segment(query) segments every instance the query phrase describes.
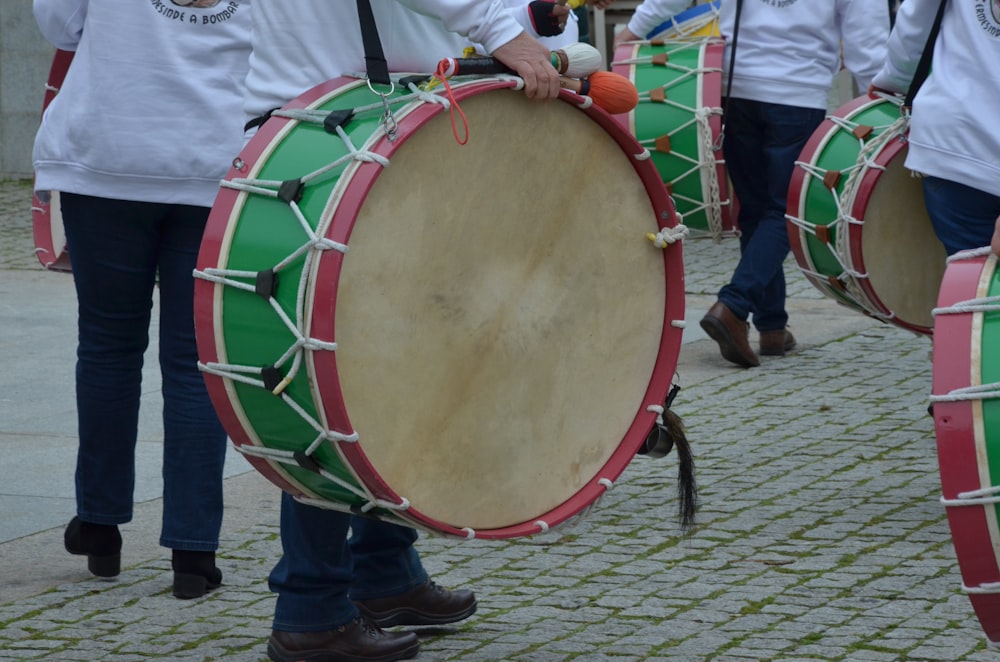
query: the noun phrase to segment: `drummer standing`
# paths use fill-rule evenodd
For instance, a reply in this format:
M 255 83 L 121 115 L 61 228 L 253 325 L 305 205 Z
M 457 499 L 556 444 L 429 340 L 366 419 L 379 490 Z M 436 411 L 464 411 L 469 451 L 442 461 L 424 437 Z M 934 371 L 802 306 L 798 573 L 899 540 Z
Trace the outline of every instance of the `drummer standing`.
M 701 326 L 719 346 L 723 358 L 743 367 L 759 366 L 759 359 L 749 342 L 749 318 L 759 333 L 760 354 L 782 356 L 797 344 L 787 327 L 786 292 L 783 264 L 791 249 L 785 219 L 787 194 L 795 162 L 810 136 L 825 118 L 832 81 L 843 65 L 852 73 L 860 89 L 865 89 L 884 61 L 889 30 L 888 6 L 884 0 L 721 0 L 720 31 L 727 41 L 724 59 L 724 157 L 740 207 L 738 216 L 741 256 L 729 283 L 719 290 L 718 299 L 701 320 Z M 737 6 L 742 8 L 737 22 Z
M 946 3 L 934 49 L 930 72 L 913 101 L 906 166 L 923 175 L 921 179 L 927 211 L 937 235 L 949 255 L 958 251 L 990 245 L 1000 214 L 1000 70 L 995 66 L 1000 60 L 1000 2 L 994 0 Z M 907 92 L 942 0 L 907 0 L 900 5 L 888 45 L 888 57 L 868 91 Z
M 281 535 L 283 555 L 271 573 L 269 583 L 277 598 L 268 652 L 272 660 L 406 659 L 416 655 L 420 645 L 414 632 L 385 632 L 379 626 L 445 624 L 468 618 L 476 609 L 476 597 L 468 590 L 450 591 L 430 581 L 413 546 L 418 534 L 412 529 L 302 504 L 285 493 L 281 507 Z M 523 78 L 527 97 L 550 100 L 559 94 L 559 76 L 549 61 L 549 50 L 525 32 L 500 0 L 408 0 L 404 2 L 371 2 L 389 71 L 432 72 L 440 58 L 460 56 L 469 40 L 482 46 Z M 282 106 L 317 84 L 347 73 L 365 71 L 365 57 L 356 3 L 330 0 L 255 0 L 253 8 L 253 44 L 245 110 L 254 125 L 271 109 Z M 409 5 L 428 15 L 416 14 Z

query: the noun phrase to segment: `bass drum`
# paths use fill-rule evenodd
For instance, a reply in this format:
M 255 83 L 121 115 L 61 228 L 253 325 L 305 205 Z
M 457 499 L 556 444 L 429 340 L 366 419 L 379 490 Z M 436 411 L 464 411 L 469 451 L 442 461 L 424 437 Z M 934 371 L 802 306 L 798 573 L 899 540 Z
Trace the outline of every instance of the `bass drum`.
M 792 252 L 803 275 L 822 292 L 842 305 L 918 334 L 931 335 L 934 323 L 932 313 L 948 255 L 935 234 L 925 208 L 921 184 L 904 165 L 906 153 L 907 118 L 900 113 L 900 99 L 871 99 L 865 96 L 845 104 L 824 120 L 806 144 L 795 166 L 789 189 L 786 218 Z
M 542 532 L 588 510 L 620 475 L 643 444 L 666 400 L 678 359 L 684 306 L 681 243 L 668 240 L 677 218 L 647 153 L 602 110 L 569 91 L 548 105 L 528 101 L 511 78 L 453 80 L 449 95 L 400 82 L 388 99 L 398 123 L 395 137 L 386 136 L 382 103 L 363 80 L 344 77 L 319 85 L 274 114 L 248 144 L 226 177 L 209 219 L 196 273 L 195 306 L 199 353 L 213 403 L 234 443 L 265 477 L 307 503 L 376 517 L 454 537 L 509 538 Z M 467 144 L 456 141 L 458 116 L 467 118 Z M 600 171 L 601 187 L 562 186 L 590 179 Z

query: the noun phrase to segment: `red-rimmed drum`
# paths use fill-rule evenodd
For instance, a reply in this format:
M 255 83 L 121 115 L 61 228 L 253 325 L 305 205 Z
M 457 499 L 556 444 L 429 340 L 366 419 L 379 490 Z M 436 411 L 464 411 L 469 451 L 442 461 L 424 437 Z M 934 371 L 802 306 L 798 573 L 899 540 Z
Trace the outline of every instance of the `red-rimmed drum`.
M 900 113 L 900 99 L 859 97 L 837 109 L 817 128 L 800 155 L 790 183 L 787 213 L 791 249 L 803 275 L 824 294 L 850 308 L 920 334 L 930 334 L 933 326 L 932 312 L 946 261 L 946 251 L 935 235 L 925 209 L 921 184 L 905 166 L 907 119 Z
M 589 100 L 563 90 L 559 101 L 541 105 L 527 100 L 511 78 L 453 81 L 452 96 L 468 120 L 469 141 L 459 145 L 447 96 L 399 83 L 388 99 L 398 126 L 394 140 L 387 138 L 380 99 L 360 80 L 344 77 L 319 85 L 274 114 L 233 163 L 211 213 L 196 270 L 195 308 L 199 355 L 214 405 L 235 444 L 264 476 L 307 503 L 389 519 L 442 534 L 462 537 L 505 538 L 536 534 L 583 513 L 611 486 L 643 443 L 667 397 L 679 351 L 683 314 L 683 268 L 675 212 L 646 151 Z M 601 186 L 566 185 L 590 180 L 599 171 Z
M 631 112 L 615 116 L 623 127 L 651 152 L 653 160 L 684 224 L 696 235 L 709 235 L 716 240 L 736 234 L 736 220 L 722 153 L 722 134 L 721 81 L 724 40 L 714 37 L 688 37 L 672 39 L 656 39 L 622 43 L 615 51 L 612 70 L 630 79 L 639 91 L 639 103 Z
M 70 263 L 60 210 L 59 191 L 46 192 L 33 192 L 31 211 L 35 253 L 43 267 L 57 271 L 70 271 Z M 74 55 L 71 51 L 57 50 L 54 56 L 46 85 L 42 108 L 43 113 L 57 93 L 64 79 Z
M 938 306 L 934 311 L 933 358 L 933 408 L 943 499 L 962 576 L 962 588 L 968 595 L 991 646 L 1000 650 L 1000 273 L 997 269 L 997 259 L 984 250 L 956 254 L 949 259 L 941 285 Z

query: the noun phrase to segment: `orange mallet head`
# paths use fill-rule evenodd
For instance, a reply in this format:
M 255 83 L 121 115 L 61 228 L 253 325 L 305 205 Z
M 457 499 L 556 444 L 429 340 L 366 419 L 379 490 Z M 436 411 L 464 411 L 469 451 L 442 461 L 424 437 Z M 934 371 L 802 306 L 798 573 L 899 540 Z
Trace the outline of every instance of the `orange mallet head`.
M 638 102 L 638 95 L 637 88 L 628 78 L 616 73 L 602 70 L 595 72 L 588 77 L 580 80 L 562 77 L 561 82 L 562 86 L 584 96 L 589 96 L 595 104 L 610 114 L 619 114 L 626 113 L 634 109 Z

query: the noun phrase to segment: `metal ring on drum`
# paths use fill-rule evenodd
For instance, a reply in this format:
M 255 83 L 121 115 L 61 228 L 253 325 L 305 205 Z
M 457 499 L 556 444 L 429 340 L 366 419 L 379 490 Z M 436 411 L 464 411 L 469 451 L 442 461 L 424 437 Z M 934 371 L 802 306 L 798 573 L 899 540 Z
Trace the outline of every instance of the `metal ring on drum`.
M 962 579 L 962 589 L 969 597 L 990 646 L 1000 651 L 1000 273 L 997 269 L 997 259 L 987 248 L 957 253 L 948 259 L 934 315 L 932 401 L 942 490 L 942 496 Z
M 926 211 L 920 181 L 904 166 L 909 117 L 901 112 L 901 99 L 883 96 L 874 100 L 863 95 L 837 109 L 814 131 L 796 163 L 789 189 L 786 218 L 791 248 L 801 272 L 820 291 L 837 302 L 872 317 L 922 335 L 931 335 L 933 326 L 932 312 L 946 261 L 946 251 L 935 234 Z
M 452 537 L 507 538 L 544 533 L 588 511 L 619 477 L 656 424 L 674 376 L 684 315 L 683 268 L 676 215 L 647 152 L 590 100 L 564 90 L 556 102 L 541 105 L 524 98 L 516 78 L 452 78 L 451 97 L 410 81 L 388 98 L 399 127 L 396 140 L 388 140 L 380 123 L 383 109 L 362 80 L 344 76 L 315 87 L 272 115 L 235 161 L 212 209 L 196 270 L 195 311 L 200 360 L 213 403 L 236 446 L 267 479 L 309 504 L 375 517 Z M 460 103 L 469 126 L 469 141 L 458 145 L 450 112 Z M 578 185 L 597 173 L 601 186 Z

